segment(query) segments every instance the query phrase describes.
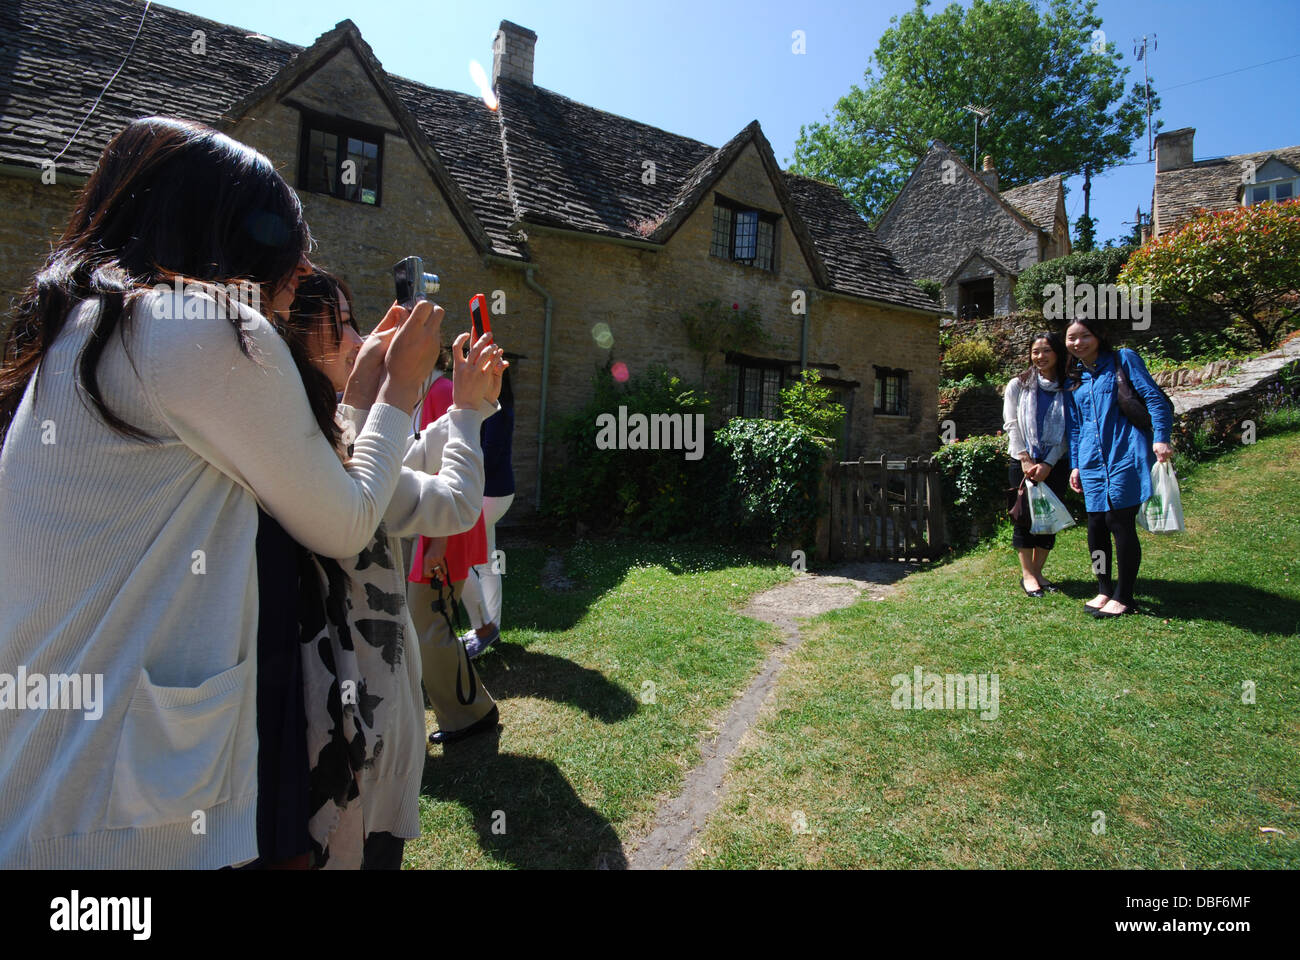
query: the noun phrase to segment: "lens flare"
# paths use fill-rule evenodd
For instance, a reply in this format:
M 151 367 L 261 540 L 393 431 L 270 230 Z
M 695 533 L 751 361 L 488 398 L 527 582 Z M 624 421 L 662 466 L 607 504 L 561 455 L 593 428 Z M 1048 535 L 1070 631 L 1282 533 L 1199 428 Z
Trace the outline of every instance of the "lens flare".
M 628 380 L 630 375 L 626 364 L 622 362 L 615 362 L 611 368 L 611 374 L 616 381 L 620 383 L 624 383 Z
M 612 332 L 607 324 L 603 322 L 598 322 L 592 326 L 591 333 L 593 338 L 599 347 L 603 349 L 610 349 L 613 345 L 614 340 Z
M 469 66 L 471 78 L 478 88 L 487 108 L 494 111 L 498 109 L 498 98 L 492 90 L 484 69 L 477 61 L 471 60 Z

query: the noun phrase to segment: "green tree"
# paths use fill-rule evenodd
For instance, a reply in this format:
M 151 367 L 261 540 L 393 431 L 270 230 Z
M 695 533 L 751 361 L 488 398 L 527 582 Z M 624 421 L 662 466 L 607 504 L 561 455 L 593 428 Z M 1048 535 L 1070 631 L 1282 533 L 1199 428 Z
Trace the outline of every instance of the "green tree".
M 1271 350 L 1300 314 L 1300 199 L 1281 203 L 1264 203 L 1216 213 L 1202 213 L 1177 231 L 1155 239 L 1132 254 L 1118 278 L 1121 283 L 1150 284 L 1154 298 L 1212 311 L 1228 321 L 1239 320 L 1247 326 L 1263 349 Z
M 1071 249 L 1075 252 L 1090 252 L 1095 249 L 1096 225 L 1096 219 L 1086 215 L 1082 215 L 1075 221 L 1076 235 Z
M 928 0 L 916 0 L 916 8 L 890 22 L 864 75 L 864 87 L 853 85 L 825 122 L 802 126 L 791 171 L 835 182 L 863 215 L 874 221 L 900 189 L 934 138 L 942 139 L 965 157 L 971 156 L 974 116 L 962 108 L 970 103 L 993 110 L 979 134 L 979 147 L 994 156 L 1003 189 L 1056 173 L 1071 176 L 1089 166 L 1094 174 L 1133 155 L 1132 143 L 1146 125 L 1146 100 L 1141 82 L 1124 94 L 1127 73 L 1116 45 L 1105 40 L 1094 0 L 1052 0 L 1042 8 L 1026 0 L 975 0 L 968 10 L 954 3 L 932 16 L 927 15 Z

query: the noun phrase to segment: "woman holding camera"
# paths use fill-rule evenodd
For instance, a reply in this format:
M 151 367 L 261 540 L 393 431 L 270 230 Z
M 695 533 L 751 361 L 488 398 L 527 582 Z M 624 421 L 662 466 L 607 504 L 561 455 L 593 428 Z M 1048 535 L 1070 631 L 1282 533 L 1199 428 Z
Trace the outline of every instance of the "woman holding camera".
M 1065 406 L 1061 387 L 1064 377 L 1066 357 L 1065 346 L 1060 336 L 1053 333 L 1038 333 L 1030 342 L 1030 367 L 1009 382 L 1004 393 L 1003 419 L 1011 462 L 1008 469 L 1008 487 L 1014 491 L 1027 479 L 1034 484 L 1045 483 L 1059 498 L 1065 494 L 1067 461 L 1063 462 L 1067 448 Z M 1057 591 L 1056 586 L 1042 578 L 1043 565 L 1055 543 L 1055 534 L 1035 534 L 1030 531 L 1030 517 L 1013 527 L 1013 545 L 1020 559 L 1022 588 L 1029 597 L 1042 598 L 1045 590 Z
M 298 542 L 323 556 L 352 556 L 370 541 L 399 479 L 409 416 L 437 352 L 432 304 L 396 312 L 373 405 L 346 467 L 321 432 L 288 349 L 267 318 L 289 310 L 311 241 L 297 198 L 264 155 L 200 124 L 152 116 L 131 123 L 108 144 L 53 252 L 28 289 L 6 338 L 0 372 L 0 577 L 7 594 L 0 611 L 0 673 L 84 679 L 85 689 L 101 688 L 96 714 L 61 708 L 0 710 L 0 866 L 34 868 L 215 868 L 256 858 L 255 649 L 259 601 L 254 551 L 259 503 Z M 261 311 L 221 295 L 216 285 L 246 280 Z
M 399 869 L 405 840 L 419 835 L 418 799 L 426 752 L 421 649 L 410 641 L 418 636 L 405 600 L 401 537 L 453 535 L 471 527 L 481 514 L 484 478 L 479 436 L 484 417 L 495 413 L 505 361 L 489 334 L 465 351 L 469 334 L 460 334 L 450 352 L 449 410 L 411 442 L 396 490 L 369 543 L 355 556 L 337 559 L 312 556 L 313 572 L 304 579 L 303 592 L 322 601 L 303 607 L 302 679 L 304 684 L 311 791 L 309 822 L 315 863 L 333 868 Z M 364 425 L 389 330 L 384 324 L 358 349 L 350 332 L 350 291 L 337 279 L 319 269 L 303 281 L 283 331 L 309 392 L 319 393 L 331 419 L 321 429 L 336 440 L 340 457 L 346 457 L 354 433 Z M 334 406 L 332 388 L 346 386 L 342 402 Z
M 1141 559 L 1141 549 L 1136 530 L 1136 512 L 1151 495 L 1151 474 L 1154 464 L 1171 459 L 1169 441 L 1173 410 L 1135 351 L 1110 347 L 1099 320 L 1081 319 L 1068 325 L 1065 342 L 1072 359 L 1067 367 L 1066 410 L 1071 453 L 1075 467 L 1070 476 L 1071 489 L 1084 495 L 1088 514 L 1088 546 L 1099 588 L 1098 595 L 1084 605 L 1087 612 L 1096 618 L 1110 618 L 1139 612 L 1134 600 L 1134 590 Z M 1112 536 L 1118 573 L 1112 577 Z

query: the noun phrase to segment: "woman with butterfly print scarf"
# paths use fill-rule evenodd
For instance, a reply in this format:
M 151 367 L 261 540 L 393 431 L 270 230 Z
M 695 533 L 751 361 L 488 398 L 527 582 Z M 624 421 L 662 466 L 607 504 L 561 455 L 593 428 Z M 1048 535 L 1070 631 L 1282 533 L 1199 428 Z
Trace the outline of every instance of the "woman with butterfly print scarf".
M 481 511 L 484 474 L 478 435 L 483 418 L 495 412 L 505 359 L 486 336 L 465 353 L 468 333 L 454 342 L 453 409 L 410 443 L 396 491 L 370 544 L 356 557 L 338 561 L 312 555 L 312 576 L 303 577 L 300 628 L 309 769 L 308 827 L 316 865 L 327 868 L 399 868 L 404 839 L 419 836 L 418 799 L 426 752 L 420 653 L 405 598 L 400 537 L 453 535 L 474 525 Z M 397 307 L 359 348 L 345 329 L 350 306 L 345 288 L 321 271 L 324 288 L 312 278 L 294 305 L 288 334 L 305 342 L 312 374 L 324 373 L 344 393 L 333 414 L 340 430 L 339 453 L 343 460 L 374 399 L 376 377 L 402 311 Z M 430 336 L 438 338 L 442 311 L 437 308 Z

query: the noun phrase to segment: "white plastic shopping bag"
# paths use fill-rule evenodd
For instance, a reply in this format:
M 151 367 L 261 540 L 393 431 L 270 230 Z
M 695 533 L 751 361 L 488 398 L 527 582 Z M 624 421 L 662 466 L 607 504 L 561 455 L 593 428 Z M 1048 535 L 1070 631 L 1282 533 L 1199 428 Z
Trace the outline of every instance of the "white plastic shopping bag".
M 1152 533 L 1168 533 L 1185 531 L 1180 492 L 1172 465 L 1167 461 L 1155 463 L 1151 475 L 1152 495 L 1143 505 L 1138 514 L 1138 521 L 1143 528 Z
M 1044 484 L 1036 484 L 1026 479 L 1025 483 L 1032 520 L 1030 530 L 1030 534 L 1054 534 L 1071 526 L 1075 523 L 1069 512 L 1056 495 Z

